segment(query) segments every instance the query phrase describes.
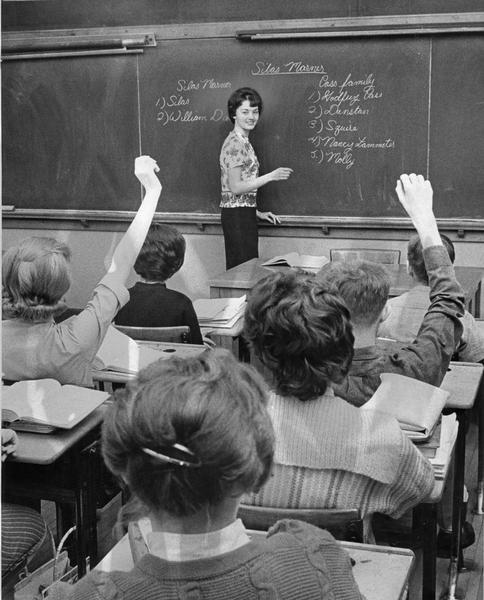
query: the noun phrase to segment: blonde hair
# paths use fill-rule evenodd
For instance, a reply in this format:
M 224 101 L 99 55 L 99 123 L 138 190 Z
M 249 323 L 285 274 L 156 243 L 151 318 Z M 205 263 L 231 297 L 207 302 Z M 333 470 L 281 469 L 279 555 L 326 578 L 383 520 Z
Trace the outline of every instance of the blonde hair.
M 31 237 L 22 241 L 16 246 L 10 248 L 5 252 L 2 262 L 2 307 L 6 318 L 20 318 L 32 321 L 44 321 L 63 312 L 66 308 L 62 298 L 69 288 L 71 283 L 69 267 L 71 252 L 67 245 L 52 238 L 38 237 Z

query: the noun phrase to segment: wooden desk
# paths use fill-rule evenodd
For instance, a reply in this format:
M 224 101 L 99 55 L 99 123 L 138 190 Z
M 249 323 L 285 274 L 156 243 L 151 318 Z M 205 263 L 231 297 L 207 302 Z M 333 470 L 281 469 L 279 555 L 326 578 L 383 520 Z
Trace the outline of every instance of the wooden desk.
M 96 491 L 93 462 L 105 408 L 103 404 L 85 418 L 80 424 L 70 430 L 61 430 L 48 434 L 18 432 L 19 444 L 16 454 L 2 465 L 2 473 L 4 480 L 3 491 L 18 497 L 36 499 L 52 500 L 58 505 L 68 504 L 74 506 L 76 530 L 76 560 L 80 574 L 85 574 L 87 556 L 94 563 L 97 559 Z
M 210 293 L 210 298 L 227 297 L 239 297 L 252 289 L 255 283 L 272 271 L 288 270 L 290 267 L 264 267 L 260 264 L 267 259 L 259 259 L 250 260 L 214 277 L 209 281 Z M 484 269 L 477 267 L 455 267 L 456 277 L 464 289 L 468 310 L 478 318 L 480 312 L 481 279 L 484 275 Z M 398 265 L 384 265 L 391 277 L 390 296 L 397 296 L 409 290 L 415 284 L 407 272 L 406 265 L 400 264 Z
M 346 542 L 340 542 L 355 562 L 353 569 L 354 576 L 361 592 L 368 600 L 404 600 L 409 576 L 413 565 L 414 557 L 412 550 Z M 127 533 L 122 539 L 94 569 L 108 572 L 114 570 L 129 571 L 134 567 Z M 265 537 L 265 532 L 258 533 Z
M 224 348 L 230 351 L 243 362 L 249 362 L 248 354 L 245 342 L 243 341 L 241 337 L 243 331 L 244 319 L 242 315 L 232 328 L 215 327 L 207 326 L 201 326 L 202 335 L 209 337 L 219 347 Z

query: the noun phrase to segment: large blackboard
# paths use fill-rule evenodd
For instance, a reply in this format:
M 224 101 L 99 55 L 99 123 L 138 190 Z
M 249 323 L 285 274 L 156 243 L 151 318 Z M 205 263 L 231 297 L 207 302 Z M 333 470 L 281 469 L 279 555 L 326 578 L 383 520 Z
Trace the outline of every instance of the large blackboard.
M 484 38 L 467 35 L 289 41 L 242 42 L 235 39 L 208 39 L 164 41 L 140 55 L 5 62 L 3 66 L 3 202 L 21 208 L 136 210 L 140 193 L 131 171 L 133 158 L 141 151 L 158 158 L 164 187 L 161 212 L 217 214 L 220 191 L 219 150 L 232 126 L 226 116 L 226 101 L 232 90 L 245 84 L 256 88 L 264 99 L 264 112 L 252 139 L 264 173 L 278 166 L 292 166 L 295 175 L 287 182 L 271 183 L 260 190 L 261 206 L 280 214 L 339 217 L 404 217 L 393 190 L 399 173 L 416 171 L 429 175 L 440 200 L 435 203 L 439 218 L 483 218 L 484 176 L 482 161 L 484 138 Z

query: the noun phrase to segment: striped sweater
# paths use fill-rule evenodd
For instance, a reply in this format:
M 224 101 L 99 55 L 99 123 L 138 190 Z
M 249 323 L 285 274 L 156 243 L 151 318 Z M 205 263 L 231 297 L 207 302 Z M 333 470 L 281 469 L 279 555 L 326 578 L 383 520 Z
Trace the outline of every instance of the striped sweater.
M 434 485 L 433 469 L 430 464 L 401 431 L 397 420 L 383 413 L 355 408 L 334 394 L 329 388 L 324 395 L 316 400 L 303 402 L 293 398 L 283 398 L 271 393 L 269 409 L 275 430 L 276 442 L 275 463 L 271 478 L 260 491 L 245 498 L 244 503 L 262 506 L 296 508 L 358 508 L 363 516 L 378 512 L 396 518 L 428 496 Z

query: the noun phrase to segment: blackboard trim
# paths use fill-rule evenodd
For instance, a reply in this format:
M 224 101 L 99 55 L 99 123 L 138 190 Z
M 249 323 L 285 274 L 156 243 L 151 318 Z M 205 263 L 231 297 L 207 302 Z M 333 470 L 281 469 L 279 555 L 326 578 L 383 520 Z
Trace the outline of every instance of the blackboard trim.
M 296 227 L 301 228 L 308 227 L 333 228 L 390 229 L 406 229 L 413 228 L 410 219 L 402 217 L 346 217 L 299 215 L 278 215 L 281 219 L 281 224 L 277 226 L 277 229 L 284 227 Z M 2 212 L 2 220 L 14 219 L 67 220 L 80 222 L 84 227 L 88 227 L 90 221 L 120 222 L 130 222 L 135 215 L 135 211 L 62 210 L 52 209 L 15 209 Z M 199 226 L 202 231 L 204 225 L 220 225 L 220 215 L 212 213 L 174 212 L 167 213 L 157 212 L 155 216 L 155 221 L 194 224 Z M 443 229 L 452 229 L 480 231 L 484 231 L 484 219 L 475 219 L 467 218 L 459 219 L 437 218 L 438 225 Z M 274 227 L 261 223 L 260 228 Z

